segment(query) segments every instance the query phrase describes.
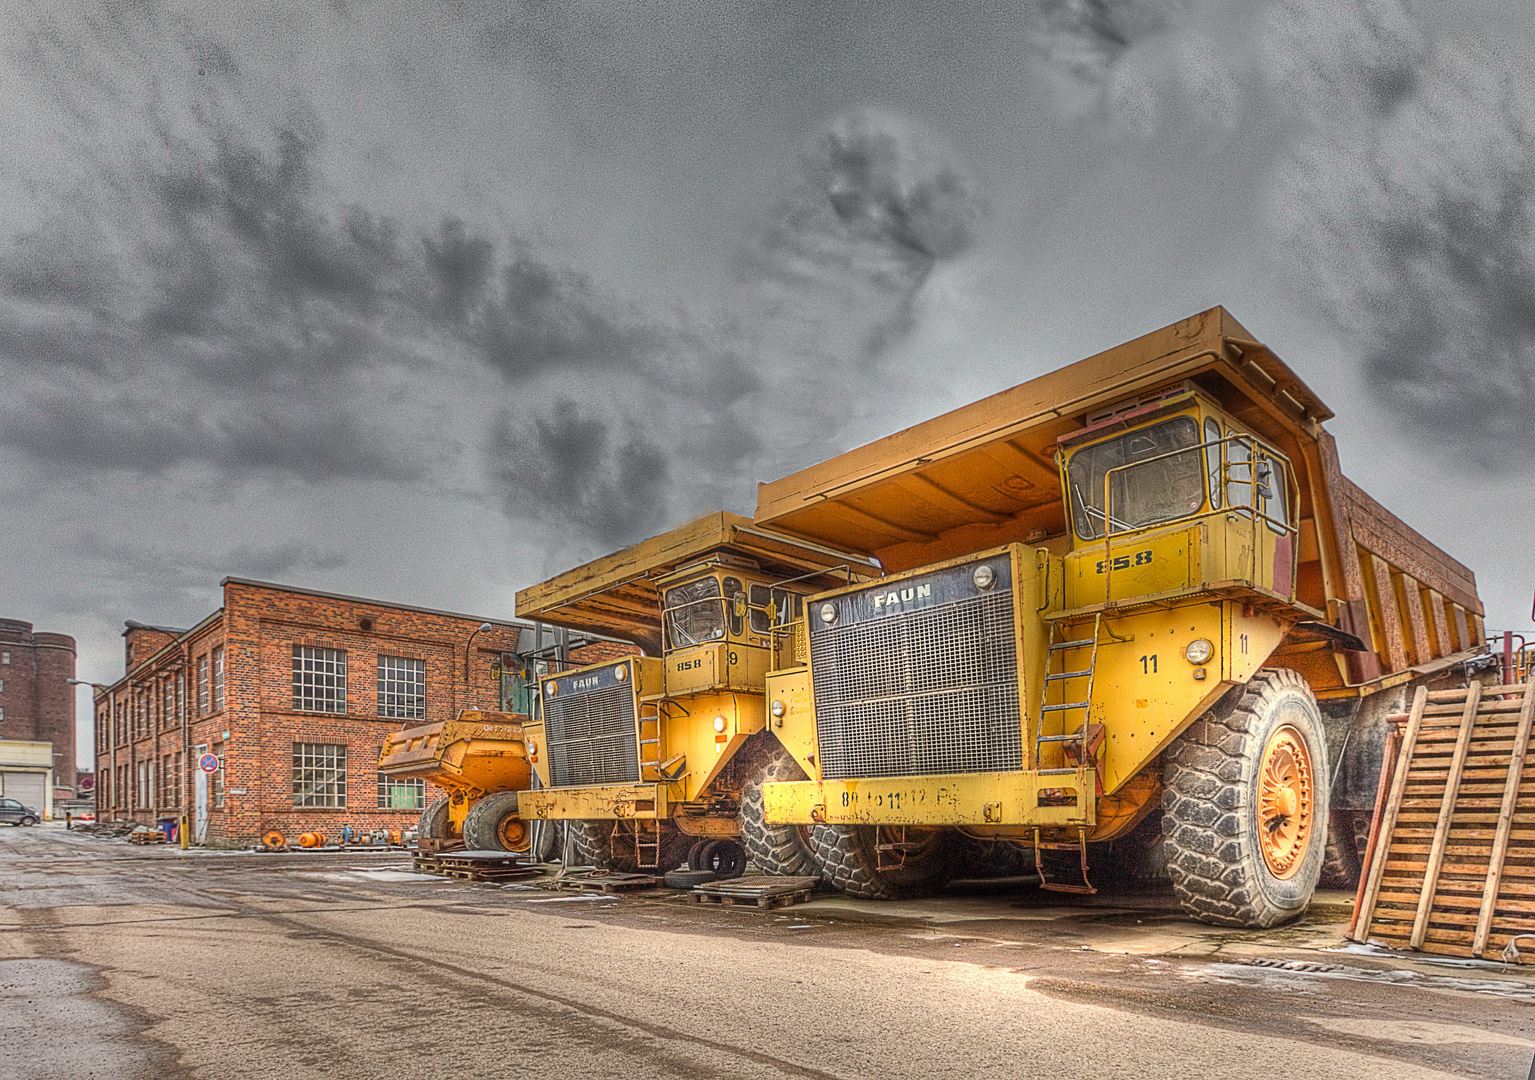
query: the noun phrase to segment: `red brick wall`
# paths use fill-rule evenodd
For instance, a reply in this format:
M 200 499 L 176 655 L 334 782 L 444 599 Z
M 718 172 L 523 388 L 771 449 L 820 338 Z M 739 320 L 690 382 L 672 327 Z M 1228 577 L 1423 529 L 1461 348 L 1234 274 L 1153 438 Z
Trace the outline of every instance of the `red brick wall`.
M 483 620 L 394 607 L 380 602 L 345 600 L 231 581 L 225 584 L 225 605 L 219 617 L 182 640 L 174 658 L 135 671 L 114 689 L 122 701 L 173 661 L 187 674 L 186 811 L 191 814 L 199 744 L 212 748 L 222 742 L 224 807 L 214 807 L 210 784 L 209 844 L 245 845 L 274 828 L 291 837 L 303 831 L 321 831 L 334 838 L 345 824 L 357 831 L 413 828 L 418 812 L 378 808 L 376 762 L 386 734 L 404 727 L 447 719 L 463 708 L 496 708 L 500 686 L 493 671 L 501 653 L 517 650 L 519 629 L 500 625 L 476 634 Z M 294 644 L 341 650 L 347 653 L 347 693 L 345 714 L 301 712 L 293 708 L 292 661 Z M 130 817 L 147 822 L 181 810 L 156 796 L 157 810 L 131 807 L 108 779 L 113 766 L 127 763 L 135 776 L 136 761 L 148 755 L 157 761 L 181 748 L 181 730 L 151 724 L 152 734 L 130 738 L 128 745 L 98 754 L 98 797 L 104 816 Z M 294 807 L 292 799 L 294 742 L 345 744 L 347 748 L 347 804 L 345 808 Z M 426 716 L 422 720 L 378 716 L 377 658 L 382 655 L 411 657 L 425 662 Z M 198 709 L 198 662 L 224 648 L 225 698 L 222 710 L 211 700 L 206 715 Z M 469 674 L 465 681 L 466 646 Z
M 75 639 L 67 635 L 33 631 L 32 623 L 0 618 L 0 653 L 9 653 L 10 664 L 0 663 L 0 710 L 0 738 L 52 742 L 55 765 L 55 798 L 71 798 L 74 794 L 76 740 L 75 731 L 75 687 L 66 681 L 75 677 Z

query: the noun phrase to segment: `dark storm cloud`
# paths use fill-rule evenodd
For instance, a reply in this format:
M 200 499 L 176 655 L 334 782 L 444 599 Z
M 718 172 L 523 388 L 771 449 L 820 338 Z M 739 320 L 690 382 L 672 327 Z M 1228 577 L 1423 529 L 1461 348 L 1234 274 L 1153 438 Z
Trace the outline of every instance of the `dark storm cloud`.
M 1418 438 L 1433 438 L 1460 460 L 1498 466 L 1535 460 L 1535 85 L 1521 65 L 1486 43 L 1442 42 L 1408 75 L 1390 75 L 1391 93 L 1369 98 L 1370 122 L 1321 131 L 1299 150 L 1280 181 L 1276 217 L 1283 248 L 1297 279 L 1367 356 L 1363 382 Z M 1339 58 L 1331 70 L 1346 87 L 1361 77 Z M 1392 49 L 1382 71 L 1395 71 L 1411 50 Z M 1381 85 L 1366 72 L 1366 84 Z
M 586 537 L 610 548 L 651 533 L 669 514 L 668 488 L 672 478 L 667 453 L 636 430 L 615 435 L 611 423 L 585 412 L 569 398 L 560 398 L 548 409 L 533 417 L 531 437 L 521 434 L 506 416 L 497 428 L 494 449 L 496 460 L 495 477 L 507 492 L 510 505 L 522 513 L 555 525 L 576 526 Z
M 335 477 L 369 477 L 409 481 L 422 476 L 420 464 L 395 456 L 395 448 L 378 444 L 377 438 L 355 427 L 351 418 L 291 406 L 279 411 L 243 411 L 215 414 L 208 411 L 169 407 L 158 401 L 129 397 L 98 401 L 75 397 L 52 397 L 0 408 L 0 439 L 13 448 L 44 461 L 69 466 L 156 474 L 181 464 L 202 462 L 232 473 L 255 469 L 285 472 L 316 483 Z
M 135 576 L 154 580 L 162 587 L 206 589 L 210 575 L 233 576 L 263 579 L 279 579 L 293 572 L 334 569 L 346 564 L 347 558 L 339 552 L 322 550 L 307 542 L 292 541 L 271 545 L 244 544 L 221 550 L 210 550 L 207 546 L 183 551 L 170 546 L 141 546 L 103 538 L 99 533 L 85 532 L 68 546 L 69 553 L 129 571 Z

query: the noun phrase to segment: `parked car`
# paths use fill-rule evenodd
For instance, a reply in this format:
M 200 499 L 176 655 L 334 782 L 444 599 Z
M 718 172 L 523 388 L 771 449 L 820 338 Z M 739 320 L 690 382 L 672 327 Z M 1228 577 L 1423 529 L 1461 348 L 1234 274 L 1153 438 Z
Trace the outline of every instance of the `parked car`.
M 0 798 L 0 821 L 22 826 L 36 825 L 41 819 L 41 814 L 35 808 L 27 807 L 15 799 Z

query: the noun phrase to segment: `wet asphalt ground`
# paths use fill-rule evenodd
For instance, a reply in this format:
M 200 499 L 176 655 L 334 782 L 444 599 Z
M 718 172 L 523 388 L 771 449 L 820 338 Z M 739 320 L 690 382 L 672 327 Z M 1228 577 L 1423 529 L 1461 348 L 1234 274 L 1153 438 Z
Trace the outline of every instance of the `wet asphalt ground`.
M 778 911 L 693 905 L 666 889 L 611 897 L 418 876 L 403 853 L 253 854 L 138 847 L 45 827 L 0 829 L 0 1078 L 7 1080 L 270 1077 L 813 1078 L 999 1077 L 1414 1078 L 1454 1076 L 1527 1080 L 1535 1050 L 1535 967 L 1430 963 L 1345 943 L 1348 897 L 1325 893 L 1306 921 L 1273 931 L 1248 933 L 1202 927 L 1180 916 L 1170 894 L 1066 898 L 1021 882 L 964 885 L 937 899 L 886 905 L 830 896 Z

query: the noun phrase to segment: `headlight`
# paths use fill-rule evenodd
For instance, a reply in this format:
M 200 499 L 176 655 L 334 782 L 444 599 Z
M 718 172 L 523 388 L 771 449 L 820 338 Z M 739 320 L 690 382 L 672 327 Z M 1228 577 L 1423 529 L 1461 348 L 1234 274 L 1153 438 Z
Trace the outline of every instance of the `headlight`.
M 714 728 L 716 732 L 723 733 L 726 728 L 726 719 L 722 715 L 714 717 Z
M 1201 665 L 1209 661 L 1213 655 L 1213 646 L 1209 640 L 1201 638 L 1188 643 L 1184 651 L 1185 658 L 1192 664 Z
M 527 751 L 530 758 L 536 758 L 538 753 L 538 747 L 536 742 L 532 740 L 528 740 L 527 745 Z
M 973 582 L 977 589 L 984 591 L 990 589 L 995 582 L 996 578 L 995 572 L 990 565 L 982 564 L 975 569 L 972 576 Z
M 557 696 L 557 687 L 555 682 L 551 681 L 545 684 L 545 691 L 547 696 L 552 697 Z
M 837 618 L 837 607 L 833 604 L 829 602 L 823 604 L 819 610 L 820 617 L 823 623 L 830 625 L 836 622 Z
M 770 707 L 770 711 L 773 716 L 778 717 L 785 715 L 786 709 L 784 702 L 780 699 L 772 701 Z
M 614 676 L 617 681 L 622 682 L 627 680 L 628 670 L 626 665 L 621 665 L 614 669 Z

